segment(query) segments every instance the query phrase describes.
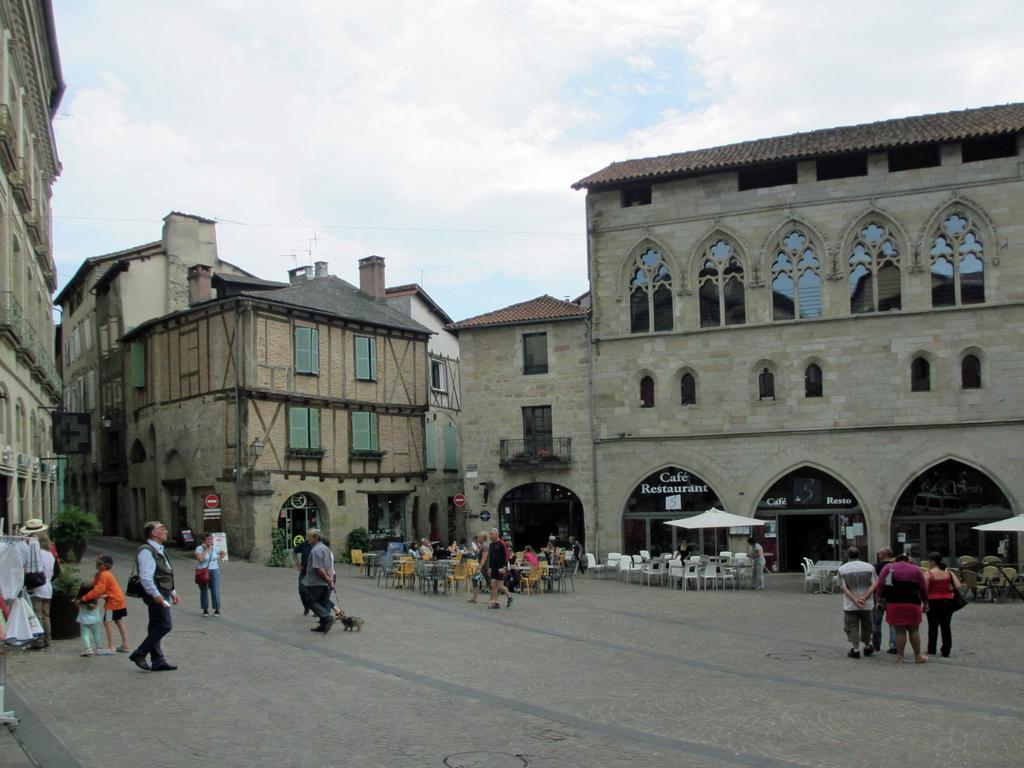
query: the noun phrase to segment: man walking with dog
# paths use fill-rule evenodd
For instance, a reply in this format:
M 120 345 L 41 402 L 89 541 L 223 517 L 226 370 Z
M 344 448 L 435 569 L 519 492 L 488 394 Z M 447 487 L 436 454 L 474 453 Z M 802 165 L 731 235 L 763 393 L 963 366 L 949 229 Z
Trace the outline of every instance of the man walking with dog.
M 334 622 L 334 616 L 329 597 L 335 583 L 335 575 L 333 554 L 323 541 L 319 529 L 312 528 L 307 531 L 307 538 L 312 546 L 308 556 L 306 575 L 302 578 L 306 589 L 309 608 L 319 618 L 319 624 L 310 631 L 325 633 L 329 632 Z

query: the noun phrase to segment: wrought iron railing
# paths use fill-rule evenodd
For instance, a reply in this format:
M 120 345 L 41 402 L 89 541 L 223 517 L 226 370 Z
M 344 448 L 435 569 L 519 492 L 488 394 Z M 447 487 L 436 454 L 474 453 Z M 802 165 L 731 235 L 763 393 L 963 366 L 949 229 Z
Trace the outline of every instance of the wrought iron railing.
M 553 437 L 538 439 L 500 439 L 500 465 L 504 467 L 558 467 L 572 464 L 571 437 Z
M 25 316 L 20 303 L 11 291 L 0 291 L 0 329 L 8 329 L 15 336 L 21 349 L 30 357 L 33 364 L 42 374 L 58 393 L 61 387 L 60 380 L 52 355 L 44 344 L 40 342 L 30 322 Z

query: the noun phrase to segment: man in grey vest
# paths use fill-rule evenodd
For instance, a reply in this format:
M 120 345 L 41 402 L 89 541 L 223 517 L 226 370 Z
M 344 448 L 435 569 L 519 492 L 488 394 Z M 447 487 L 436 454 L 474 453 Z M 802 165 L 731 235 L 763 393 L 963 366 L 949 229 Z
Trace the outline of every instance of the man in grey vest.
M 146 542 L 136 554 L 139 579 L 145 593 L 143 599 L 148 608 L 149 618 L 146 638 L 128 658 L 145 671 L 172 671 L 178 668 L 168 663 L 161 648 L 161 641 L 172 629 L 171 605 L 177 605 L 179 600 L 174 588 L 173 569 L 164 550 L 164 543 L 168 536 L 167 528 L 160 521 L 150 521 L 144 527 Z M 147 655 L 151 658 L 151 663 L 146 662 Z
M 313 547 L 309 554 L 306 574 L 303 578 L 303 583 L 306 587 L 310 610 L 319 618 L 319 624 L 312 631 L 325 633 L 329 632 L 334 622 L 334 618 L 330 602 L 330 592 L 334 587 L 335 573 L 333 555 L 330 549 L 326 546 L 318 529 L 312 528 L 307 531 L 307 539 Z

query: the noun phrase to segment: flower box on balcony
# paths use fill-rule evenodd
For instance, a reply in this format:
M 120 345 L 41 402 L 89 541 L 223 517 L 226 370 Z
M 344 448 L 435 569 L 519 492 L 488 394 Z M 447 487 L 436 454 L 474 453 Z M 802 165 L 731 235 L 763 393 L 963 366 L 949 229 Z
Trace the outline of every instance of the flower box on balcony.
M 324 448 L 287 448 L 287 456 L 295 458 L 322 458 L 325 454 Z
M 350 450 L 350 459 L 355 460 L 380 460 L 386 453 L 386 451 L 376 450 Z

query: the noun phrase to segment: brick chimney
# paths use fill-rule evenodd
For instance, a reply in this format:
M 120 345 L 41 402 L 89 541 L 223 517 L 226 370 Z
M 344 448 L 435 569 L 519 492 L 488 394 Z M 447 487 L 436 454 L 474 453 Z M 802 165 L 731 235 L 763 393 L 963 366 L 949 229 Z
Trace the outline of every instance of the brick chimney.
M 328 262 L 324 261 L 318 261 L 314 263 L 314 277 L 317 278 L 327 277 L 329 275 L 328 270 Z
M 289 279 L 289 284 L 294 285 L 299 284 L 313 278 L 313 271 L 311 267 L 307 265 L 304 266 L 296 267 L 288 271 Z
M 377 300 L 383 301 L 385 297 L 385 259 L 376 255 L 372 255 L 359 260 L 360 282 L 360 290 Z
M 188 279 L 188 291 L 189 307 L 202 302 L 212 299 L 212 286 L 211 284 L 213 272 L 211 267 L 203 264 L 195 264 L 189 268 L 187 273 Z

